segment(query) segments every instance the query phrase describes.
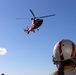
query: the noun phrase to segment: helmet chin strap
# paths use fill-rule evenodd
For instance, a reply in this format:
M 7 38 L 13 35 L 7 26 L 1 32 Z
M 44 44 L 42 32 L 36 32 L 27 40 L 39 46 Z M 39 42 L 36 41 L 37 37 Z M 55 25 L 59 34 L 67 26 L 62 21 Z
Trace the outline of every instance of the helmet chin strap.
M 58 70 L 58 75 L 64 75 L 64 64 L 62 60 L 61 62 L 59 62 L 58 66 L 57 64 Z

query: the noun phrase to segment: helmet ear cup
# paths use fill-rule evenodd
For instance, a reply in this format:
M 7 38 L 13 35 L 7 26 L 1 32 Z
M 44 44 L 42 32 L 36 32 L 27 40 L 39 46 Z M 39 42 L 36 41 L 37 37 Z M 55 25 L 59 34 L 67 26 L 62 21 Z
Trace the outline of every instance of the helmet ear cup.
M 74 59 L 76 62 L 76 53 Z

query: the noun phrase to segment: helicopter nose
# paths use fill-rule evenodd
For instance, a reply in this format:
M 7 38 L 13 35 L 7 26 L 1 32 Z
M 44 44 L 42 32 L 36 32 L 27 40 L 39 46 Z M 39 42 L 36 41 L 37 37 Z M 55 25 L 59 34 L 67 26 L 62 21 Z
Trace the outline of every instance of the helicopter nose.
M 41 23 L 43 23 L 43 20 L 41 20 Z

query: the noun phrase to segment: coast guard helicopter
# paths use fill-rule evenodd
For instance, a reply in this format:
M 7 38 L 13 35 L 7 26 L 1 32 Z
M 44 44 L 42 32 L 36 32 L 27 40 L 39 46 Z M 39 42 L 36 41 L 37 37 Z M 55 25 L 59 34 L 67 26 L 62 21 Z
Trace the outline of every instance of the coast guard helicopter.
M 39 18 L 43 18 L 48 17 L 55 16 L 55 14 L 45 16 L 37 17 L 35 15 L 31 9 L 30 10 L 30 11 L 33 16 L 33 18 L 31 18 L 32 22 L 31 26 L 30 27 L 29 29 L 28 26 L 25 27 L 24 32 L 26 32 L 28 35 L 30 32 L 31 31 L 35 33 L 35 29 L 37 29 L 38 32 L 40 30 L 38 28 L 42 25 L 43 21 L 44 20 Z

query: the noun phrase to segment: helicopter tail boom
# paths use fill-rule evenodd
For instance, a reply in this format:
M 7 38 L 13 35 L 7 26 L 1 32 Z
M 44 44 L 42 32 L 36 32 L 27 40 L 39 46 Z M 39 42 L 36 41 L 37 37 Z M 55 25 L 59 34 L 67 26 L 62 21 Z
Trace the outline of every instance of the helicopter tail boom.
M 27 25 L 26 28 L 25 27 L 24 32 L 26 32 L 28 35 L 30 31 L 29 30 L 28 26 Z
M 24 29 L 24 33 L 25 31 L 28 35 L 29 33 L 29 31 Z

